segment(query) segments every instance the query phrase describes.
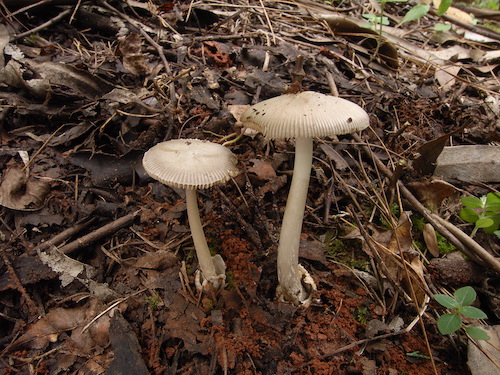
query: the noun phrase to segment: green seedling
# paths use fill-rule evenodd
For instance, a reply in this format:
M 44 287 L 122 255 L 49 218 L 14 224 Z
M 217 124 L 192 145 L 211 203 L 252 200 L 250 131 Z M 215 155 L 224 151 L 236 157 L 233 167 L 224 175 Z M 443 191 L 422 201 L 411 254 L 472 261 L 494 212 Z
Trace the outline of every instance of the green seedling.
M 368 309 L 367 307 L 358 307 L 357 309 L 357 313 L 356 320 L 361 323 L 361 324 L 366 325 L 367 321 Z
M 363 14 L 363 17 L 368 20 L 372 27 L 376 28 L 376 25 L 380 25 L 380 37 L 382 33 L 382 26 L 386 26 L 390 24 L 389 19 L 384 14 L 385 8 L 387 3 L 400 2 L 406 2 L 409 0 L 380 0 L 380 13 L 376 15 L 374 14 Z M 398 25 L 399 26 L 406 22 L 418 20 L 428 14 L 430 10 L 430 4 L 423 4 L 419 3 L 409 10 Z M 448 10 L 452 3 L 452 0 L 441 0 L 437 13 L 440 17 Z M 439 23 L 435 25 L 435 31 L 446 31 L 450 29 L 452 25 Z
M 456 290 L 453 297 L 442 294 L 435 294 L 434 299 L 443 306 L 454 311 L 451 313 L 447 313 L 440 316 L 437 322 L 438 329 L 442 335 L 449 334 L 457 331 L 461 328 L 464 328 L 466 333 L 472 338 L 478 340 L 489 340 L 490 338 L 486 332 L 480 328 L 477 327 L 465 326 L 462 321 L 462 316 L 475 319 L 484 319 L 488 317 L 483 311 L 470 305 L 476 298 L 476 292 L 472 287 L 468 286 Z
M 500 227 L 500 194 L 496 193 L 489 193 L 485 196 L 479 197 L 468 196 L 461 199 L 462 203 L 465 207 L 460 211 L 459 215 L 464 221 L 475 224 L 475 226 L 470 236 L 473 237 L 480 228 L 486 233 L 495 234 L 500 237 L 499 225 Z
M 407 353 L 405 354 L 409 357 L 425 359 L 430 359 L 430 357 L 426 355 L 420 354 L 420 352 L 419 351 L 415 351 L 413 352 Z

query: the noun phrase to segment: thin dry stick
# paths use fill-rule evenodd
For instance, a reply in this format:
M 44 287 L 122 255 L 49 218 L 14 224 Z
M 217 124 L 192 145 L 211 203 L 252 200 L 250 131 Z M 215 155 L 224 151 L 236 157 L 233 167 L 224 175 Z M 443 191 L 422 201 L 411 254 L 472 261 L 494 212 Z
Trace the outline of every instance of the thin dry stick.
M 266 9 L 262 0 L 259 0 L 263 11 L 270 30 L 272 35 L 273 40 L 273 44 L 276 45 L 276 37 L 273 29 L 272 24 Z
M 498 273 L 500 273 L 500 262 L 475 241 L 458 228 L 454 226 L 453 232 L 447 228 L 451 228 L 452 224 L 447 222 L 445 227 L 443 219 L 439 220 L 435 217 L 438 217 L 420 203 L 416 197 L 411 192 L 400 180 L 398 184 L 402 194 L 409 203 L 441 234 L 445 237 L 458 249 L 471 258 L 480 263 L 486 264 L 492 268 Z M 374 155 L 366 144 L 362 146 L 365 152 L 372 157 L 378 167 L 384 174 L 390 178 L 392 174 L 391 172 L 376 155 Z M 361 143 L 362 139 L 357 135 L 353 134 L 354 139 Z M 462 239 L 466 239 L 466 242 L 462 242 Z
M 48 21 L 32 29 L 22 33 L 16 35 L 10 38 L 9 41 L 11 43 L 18 40 L 47 28 L 60 21 L 69 15 L 72 11 L 72 9 L 67 9 Z
M 117 230 L 123 227 L 130 225 L 138 214 L 142 211 L 138 210 L 101 227 L 98 229 L 66 245 L 59 248 L 59 251 L 65 254 L 84 248 L 101 239 L 112 234 Z
M 95 221 L 95 217 L 83 223 L 79 223 L 71 227 L 66 229 L 53 237 L 51 239 L 41 243 L 38 246 L 38 250 L 43 251 L 47 249 L 52 246 L 57 246 L 76 234 L 82 230 L 90 224 Z

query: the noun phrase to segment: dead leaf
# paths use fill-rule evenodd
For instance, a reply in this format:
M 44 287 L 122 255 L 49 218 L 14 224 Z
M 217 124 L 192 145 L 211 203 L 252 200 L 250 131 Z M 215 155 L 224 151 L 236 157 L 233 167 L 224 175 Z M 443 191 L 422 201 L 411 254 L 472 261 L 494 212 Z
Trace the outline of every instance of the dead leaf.
M 344 170 L 348 168 L 348 164 L 347 163 L 344 159 L 338 152 L 337 150 L 336 150 L 328 144 L 322 143 L 320 147 L 330 160 L 335 164 L 335 168 L 339 170 Z
M 466 124 L 451 132 L 432 140 L 425 143 L 421 145 L 417 151 L 417 156 L 412 162 L 412 167 L 418 172 L 423 175 L 429 175 L 433 174 L 436 168 L 436 161 L 451 136 L 460 132 L 466 128 L 469 124 Z
M 163 270 L 170 267 L 175 266 L 179 267 L 178 262 L 178 258 L 171 252 L 163 250 L 158 250 L 154 252 L 147 253 L 138 258 L 134 265 L 135 267 L 139 268 L 159 270 Z
M 253 173 L 261 180 L 270 181 L 276 179 L 276 173 L 271 163 L 260 159 L 252 159 L 249 161 L 253 163 L 252 167 L 248 168 L 248 172 Z
M 77 138 L 88 132 L 89 130 L 94 128 L 94 125 L 90 123 L 84 123 L 80 124 L 69 124 L 67 129 L 61 133 L 56 135 L 52 134 L 48 134 L 36 135 L 31 132 L 27 132 L 21 133 L 35 140 L 43 143 L 47 142 L 47 145 L 52 146 L 56 146 L 61 145 Z
M 100 97 L 105 93 L 111 90 L 112 87 L 94 75 L 66 64 L 47 61 L 48 62 L 37 62 L 27 59 L 21 59 L 18 61 L 10 60 L 2 71 L 0 71 L 0 80 L 9 85 L 14 87 L 27 89 L 33 94 L 44 99 L 49 98 L 55 94 L 61 96 L 83 98 L 94 100 Z M 29 79 L 25 79 L 26 76 L 33 77 Z
M 439 248 L 438 246 L 436 233 L 434 228 L 431 224 L 427 223 L 425 223 L 423 229 L 423 235 L 426 246 L 429 251 L 434 257 L 438 257 L 439 255 Z
M 380 58 L 387 66 L 393 69 L 397 69 L 399 67 L 398 56 L 398 51 L 391 42 L 384 38 L 380 38 L 377 32 L 371 29 L 359 25 L 357 20 L 335 15 L 336 14 L 327 14 L 320 17 L 327 22 L 334 34 L 343 36 L 354 43 L 358 43 L 369 51 L 372 52 L 377 51 Z
M 411 232 L 412 224 L 409 216 L 409 212 L 403 212 L 394 230 L 380 231 L 375 232 L 372 236 L 379 250 L 378 253 L 382 261 L 385 265 L 385 270 L 381 268 L 381 272 L 394 283 L 401 284 L 408 296 L 413 297 L 412 288 L 420 305 L 423 302 L 426 296 L 425 292 L 428 288 L 423 277 L 423 264 L 417 252 L 413 248 L 413 241 Z M 411 285 L 408 283 L 408 279 L 405 273 L 405 267 L 403 266 L 401 257 L 403 255 L 406 262 L 406 271 L 408 269 Z
M 452 17 L 464 23 L 471 24 L 475 23 L 474 22 L 472 16 L 468 13 L 455 7 L 451 6 L 446 10 L 445 15 Z M 441 1 L 442 0 L 433 0 L 433 5 L 435 9 L 438 9 L 440 5 Z
M 460 71 L 462 67 L 455 65 L 443 65 L 445 66 L 440 66 L 436 69 L 435 73 L 435 77 L 439 84 L 441 89 L 445 92 L 449 91 L 453 87 L 456 82 L 456 77 Z
M 25 171 L 17 168 L 10 168 L 5 171 L 0 186 L 0 205 L 11 209 L 23 211 L 30 211 L 39 210 L 43 205 L 45 198 L 50 191 L 50 183 L 41 180 L 29 179 Z
M 457 188 L 451 184 L 445 181 L 437 179 L 425 179 L 421 181 L 416 181 L 408 183 L 408 185 L 414 192 L 418 197 L 420 201 L 424 203 L 424 205 L 432 211 L 436 211 L 441 205 L 444 199 L 449 197 L 458 192 Z
M 142 52 L 142 38 L 137 34 L 130 34 L 120 41 L 119 46 L 119 50 L 122 55 L 122 62 L 124 67 L 130 72 L 135 75 L 142 75 L 149 74 L 151 70 L 149 67 L 144 55 Z
M 81 329 L 103 309 L 103 305 L 95 300 L 91 300 L 87 305 L 70 309 L 57 307 L 52 309 L 36 323 L 29 327 L 27 332 L 13 342 L 13 348 L 22 347 L 27 347 L 33 349 L 44 350 L 51 343 L 57 342 L 60 334 L 65 331 L 72 331 L 71 337 L 73 344 L 85 353 L 89 353 L 99 341 L 100 346 L 106 346 L 108 341 L 107 334 L 109 323 L 109 318 L 106 314 L 102 316 L 87 330 L 83 333 Z M 99 336 L 97 343 L 93 336 Z M 95 324 L 99 321 L 99 325 Z

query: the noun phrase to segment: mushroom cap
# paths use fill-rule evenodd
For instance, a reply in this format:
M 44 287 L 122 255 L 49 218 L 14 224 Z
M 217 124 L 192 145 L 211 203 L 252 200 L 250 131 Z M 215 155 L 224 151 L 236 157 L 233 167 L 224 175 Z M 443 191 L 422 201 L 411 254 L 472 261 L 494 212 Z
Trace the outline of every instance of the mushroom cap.
M 341 98 L 310 91 L 306 91 L 295 94 L 286 94 L 263 101 L 254 105 L 245 111 L 240 118 L 244 127 L 260 131 L 266 138 L 275 139 L 282 139 L 304 137 L 319 137 L 352 133 L 366 128 L 369 124 L 369 116 L 361 107 L 354 103 Z
M 236 156 L 227 148 L 221 145 L 207 141 L 195 139 L 179 139 L 162 142 L 154 146 L 146 152 L 143 158 L 143 165 L 147 173 L 153 178 L 167 185 L 180 188 L 189 189 L 202 189 L 210 187 L 214 185 L 228 181 L 231 177 L 235 177 L 239 172 L 236 166 L 237 162 Z

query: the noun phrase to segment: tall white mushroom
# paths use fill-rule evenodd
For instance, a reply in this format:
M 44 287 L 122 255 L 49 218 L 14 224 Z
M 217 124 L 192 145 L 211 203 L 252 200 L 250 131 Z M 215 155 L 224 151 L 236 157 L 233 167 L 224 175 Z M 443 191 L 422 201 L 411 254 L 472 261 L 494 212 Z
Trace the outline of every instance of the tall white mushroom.
M 143 164 L 146 171 L 151 177 L 167 185 L 185 189 L 188 218 L 199 265 L 203 278 L 200 283 L 203 287 L 210 283 L 216 291 L 225 284 L 225 264 L 219 253 L 212 258 L 205 238 L 198 209 L 196 189 L 205 189 L 217 184 L 223 183 L 236 176 L 239 172 L 236 166 L 237 160 L 234 154 L 228 149 L 218 144 L 196 139 L 178 139 L 159 143 L 146 152 L 143 159 Z
M 309 304 L 312 296 L 312 291 L 315 287 L 314 282 L 307 272 L 298 262 L 300 238 L 312 163 L 313 147 L 313 138 L 351 133 L 364 129 L 369 125 L 369 116 L 360 106 L 347 100 L 310 91 L 306 91 L 295 94 L 287 94 L 260 102 L 246 110 L 240 118 L 240 122 L 246 127 L 259 131 L 268 139 L 295 139 L 295 162 L 293 175 L 282 224 L 278 249 L 278 274 L 279 286 L 277 292 L 280 297 L 295 304 Z M 305 288 L 303 284 L 310 284 Z

